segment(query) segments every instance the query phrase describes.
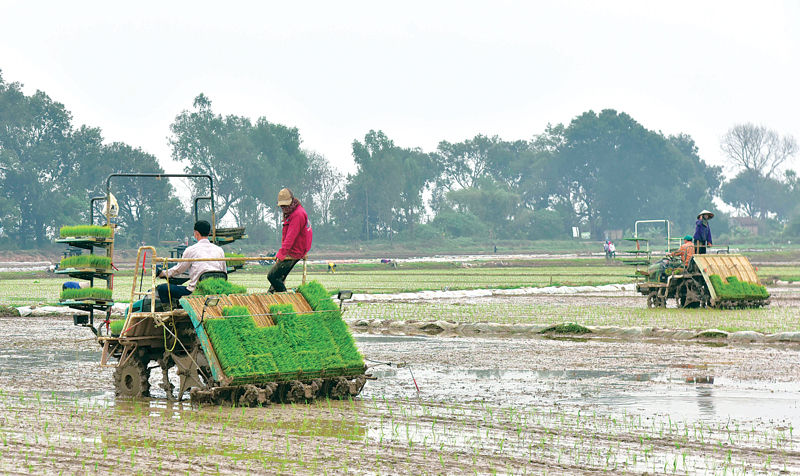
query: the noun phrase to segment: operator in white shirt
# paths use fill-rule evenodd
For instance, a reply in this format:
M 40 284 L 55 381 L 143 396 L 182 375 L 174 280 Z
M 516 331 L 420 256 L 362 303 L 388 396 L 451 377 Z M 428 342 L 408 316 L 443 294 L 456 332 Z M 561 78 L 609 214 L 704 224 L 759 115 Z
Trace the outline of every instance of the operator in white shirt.
M 169 303 L 170 295 L 174 299 L 189 295 L 195 290 L 200 276 L 206 272 L 218 272 L 227 273 L 226 261 L 198 261 L 196 262 L 181 262 L 176 266 L 161 272 L 158 277 L 167 279 L 183 273 L 188 269 L 190 280 L 184 285 L 162 284 L 157 286 L 156 290 L 162 303 Z M 208 239 L 211 231 L 211 226 L 205 219 L 195 222 L 194 229 L 194 235 L 197 243 L 185 249 L 182 257 L 186 259 L 193 258 L 224 258 L 224 252 L 221 247 L 211 243 Z

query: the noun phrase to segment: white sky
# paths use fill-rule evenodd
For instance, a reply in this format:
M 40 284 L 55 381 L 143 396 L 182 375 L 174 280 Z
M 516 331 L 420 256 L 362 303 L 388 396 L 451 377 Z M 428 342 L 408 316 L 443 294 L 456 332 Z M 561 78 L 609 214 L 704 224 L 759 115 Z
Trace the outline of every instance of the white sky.
M 179 172 L 183 166 L 172 162 L 167 141 L 169 123 L 201 92 L 210 97 L 215 113 L 240 115 L 298 127 L 305 147 L 322 153 L 344 172 L 354 172 L 350 143 L 373 129 L 382 129 L 397 145 L 434 150 L 440 140 L 461 141 L 481 133 L 509 140 L 530 139 L 549 123 L 566 123 L 584 111 L 611 108 L 628 113 L 648 129 L 691 134 L 707 162 L 720 165 L 719 137 L 736 122 L 754 122 L 800 138 L 800 8 L 798 2 L 613 2 L 609 1 L 477 2 L 163 2 L 41 2 L 0 0 L 0 67 L 5 81 L 24 83 L 26 93 L 43 90 L 73 113 L 74 123 L 100 127 L 107 141 L 122 141 L 155 154 L 168 171 Z

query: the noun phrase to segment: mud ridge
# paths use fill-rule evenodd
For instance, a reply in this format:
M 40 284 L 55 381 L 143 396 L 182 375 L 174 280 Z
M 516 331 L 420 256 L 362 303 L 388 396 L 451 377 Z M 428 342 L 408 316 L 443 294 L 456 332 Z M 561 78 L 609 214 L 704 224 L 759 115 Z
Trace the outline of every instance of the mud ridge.
M 399 335 L 423 335 L 443 337 L 539 337 L 554 326 L 571 323 L 523 324 L 479 323 L 458 323 L 446 321 L 409 321 L 345 319 L 354 332 L 363 333 Z M 785 332 L 766 334 L 754 331 L 745 331 L 729 332 L 717 329 L 694 330 L 690 329 L 671 329 L 651 327 L 585 326 L 591 333 L 581 333 L 580 338 L 599 337 L 625 339 L 659 339 L 673 341 L 685 341 L 698 340 L 733 343 L 800 343 L 800 332 Z

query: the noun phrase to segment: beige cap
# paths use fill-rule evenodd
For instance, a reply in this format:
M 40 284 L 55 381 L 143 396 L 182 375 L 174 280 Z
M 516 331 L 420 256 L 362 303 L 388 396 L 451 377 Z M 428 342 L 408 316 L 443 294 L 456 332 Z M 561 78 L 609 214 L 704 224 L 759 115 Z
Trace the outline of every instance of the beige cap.
M 702 215 L 709 215 L 709 219 L 714 218 L 714 214 L 711 212 L 707 210 L 703 210 L 698 214 L 697 219 L 700 219 Z
M 279 191 L 277 206 L 286 206 L 291 205 L 293 198 L 294 198 L 292 192 L 287 187 Z

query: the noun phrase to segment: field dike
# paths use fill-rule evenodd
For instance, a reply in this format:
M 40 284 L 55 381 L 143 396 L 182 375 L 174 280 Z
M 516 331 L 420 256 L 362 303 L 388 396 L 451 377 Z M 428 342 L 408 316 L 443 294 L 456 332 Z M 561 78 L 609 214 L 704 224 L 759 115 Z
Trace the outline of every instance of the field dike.
M 352 298 L 353 302 L 373 302 L 408 301 L 489 297 L 494 296 L 550 295 L 600 294 L 605 295 L 616 294 L 635 291 L 635 284 L 612 284 L 597 286 L 554 286 L 538 288 L 534 287 L 528 287 L 509 289 L 481 289 L 450 291 L 424 291 L 409 293 L 366 294 L 353 294 Z M 30 316 L 65 315 L 79 314 L 83 312 L 60 306 L 22 306 L 17 308 L 23 317 Z M 127 311 L 128 304 L 123 303 L 116 303 L 112 308 L 112 315 L 124 315 Z
M 501 296 L 546 295 L 604 294 L 630 292 L 635 292 L 635 284 L 629 283 L 627 284 L 612 284 L 596 286 L 558 286 L 536 287 L 524 287 L 509 289 L 483 289 L 461 290 L 437 290 L 401 293 L 371 294 L 362 294 L 354 293 L 351 299 L 355 302 L 413 301 L 428 300 L 470 298 Z
M 425 335 L 443 337 L 532 337 L 546 335 L 578 335 L 583 338 L 588 337 L 598 337 L 628 339 L 658 339 L 676 341 L 686 341 L 699 340 L 735 343 L 800 343 L 800 332 L 784 332 L 769 334 L 752 331 L 729 332 L 717 329 L 696 330 L 680 329 L 669 329 L 654 327 L 583 326 L 572 323 L 525 324 L 477 323 L 460 323 L 444 321 L 409 321 L 345 319 L 346 323 L 356 332 L 375 334 L 400 335 Z M 591 332 L 578 330 L 582 328 Z

